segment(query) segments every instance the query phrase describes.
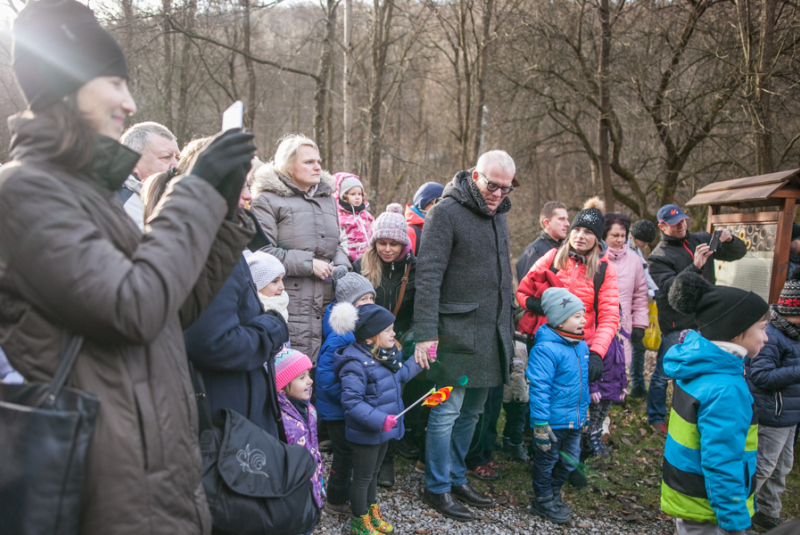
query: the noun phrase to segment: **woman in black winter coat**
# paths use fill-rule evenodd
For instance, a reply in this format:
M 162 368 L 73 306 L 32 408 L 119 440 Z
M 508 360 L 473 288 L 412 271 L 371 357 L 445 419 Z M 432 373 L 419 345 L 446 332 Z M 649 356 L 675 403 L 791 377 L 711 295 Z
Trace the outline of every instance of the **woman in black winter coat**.
M 407 334 L 412 326 L 415 292 L 416 258 L 413 254 L 407 226 L 400 204 L 393 203 L 387 206 L 387 211 L 380 215 L 373 225 L 373 234 L 370 245 L 363 255 L 354 265 L 354 271 L 366 277 L 376 290 L 375 303 L 396 314 L 396 321 L 394 325 L 398 340 L 413 341 L 413 333 Z M 394 485 L 393 460 L 395 451 L 410 459 L 424 458 L 421 448 L 425 440 L 424 431 L 427 414 L 417 405 L 405 417 L 406 433 L 402 441 L 391 440 L 378 479 L 378 485 L 390 487 Z M 403 396 L 404 405 L 409 406 L 433 385 L 421 374 L 405 385 Z M 405 351 L 410 345 L 404 342 L 404 358 L 413 357 L 413 344 L 411 351 Z

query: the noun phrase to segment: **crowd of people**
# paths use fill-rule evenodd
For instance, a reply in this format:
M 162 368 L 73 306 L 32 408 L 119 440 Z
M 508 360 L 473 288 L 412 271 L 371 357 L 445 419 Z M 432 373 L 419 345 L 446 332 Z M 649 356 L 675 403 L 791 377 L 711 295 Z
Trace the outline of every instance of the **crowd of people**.
M 493 508 L 493 498 L 474 489 L 467 476 L 493 481 L 504 467 L 493 457 L 501 412 L 506 412 L 501 444 L 509 460 L 532 464 L 533 514 L 562 525 L 576 514 L 562 499 L 563 485 L 585 486 L 580 461 L 610 455 L 602 437 L 613 404 L 646 397 L 649 424 L 665 441 L 661 508 L 673 517 L 678 535 L 744 534 L 752 527 L 781 529 L 781 500 L 800 421 L 800 269 L 789 274 L 779 302 L 770 306 L 755 293 L 715 284 L 714 260 L 733 262 L 747 254 L 744 242 L 729 232 L 688 232 L 687 217 L 677 204 L 660 207 L 656 223 L 605 210 L 598 198 L 590 199 L 571 220 L 566 203 L 545 202 L 540 215 L 541 236 L 519 255 L 514 278 L 507 217 L 517 183 L 514 159 L 501 149 L 482 153 L 473 169 L 458 172 L 448 183 L 425 182 L 406 207 L 393 203 L 374 218 L 364 183 L 353 173 L 324 171 L 317 145 L 301 134 L 286 135 L 267 163 L 256 158 L 252 134 L 237 128 L 190 142 L 180 151 L 175 136 L 161 124 L 143 121 L 123 131 L 125 117 L 136 112 L 123 51 L 87 8 L 74 0 L 37 0 L 25 6 L 14 25 L 14 73 L 29 107 L 10 119 L 12 159 L 0 171 L 0 379 L 7 383 L 52 382 L 67 333 L 83 339 L 67 384 L 97 396 L 100 406 L 86 465 L 79 529 L 80 533 L 223 533 L 209 506 L 201 456 L 199 415 L 206 403 L 212 414 L 231 410 L 287 447 L 304 448 L 314 463 L 309 478 L 310 531 L 322 511 L 347 518 L 351 535 L 384 535 L 395 530 L 378 503 L 377 485 L 393 486 L 395 454 L 412 459 L 425 474 L 421 500 L 444 517 L 466 522 L 476 518 L 472 508 Z M 652 298 L 657 305 L 661 342 L 648 389 L 643 342 Z M 447 386 L 447 400 L 428 409 L 413 402 Z M 253 475 L 283 458 L 248 460 L 241 469 Z M 800 248 L 800 226 L 792 234 L 792 262 Z M 671 412 L 667 419 L 667 385 L 674 382 Z M 11 487 L 0 489 L 5 504 L 13 503 Z M 321 450 L 333 452 L 326 468 Z

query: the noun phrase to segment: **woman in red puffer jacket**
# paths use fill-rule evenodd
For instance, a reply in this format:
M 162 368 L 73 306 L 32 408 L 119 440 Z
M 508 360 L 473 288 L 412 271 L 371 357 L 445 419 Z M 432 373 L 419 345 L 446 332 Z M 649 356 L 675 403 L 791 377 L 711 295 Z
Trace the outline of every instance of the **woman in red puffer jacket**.
M 547 287 L 560 285 L 581 299 L 586 309 L 585 339 L 590 349 L 589 382 L 598 381 L 603 372 L 603 359 L 612 340 L 616 334 L 619 321 L 619 296 L 616 270 L 602 251 L 601 244 L 605 223 L 603 213 L 596 208 L 595 202 L 591 201 L 575 217 L 570 228 L 567 241 L 558 249 L 551 250 L 536 262 L 528 274 L 524 277 L 517 290 L 517 300 L 526 311 L 520 322 L 519 329 L 523 334 L 533 335 L 538 327 L 546 321 L 541 306 L 541 295 Z M 600 288 L 595 297 L 595 285 Z M 604 275 L 601 282 L 598 272 Z

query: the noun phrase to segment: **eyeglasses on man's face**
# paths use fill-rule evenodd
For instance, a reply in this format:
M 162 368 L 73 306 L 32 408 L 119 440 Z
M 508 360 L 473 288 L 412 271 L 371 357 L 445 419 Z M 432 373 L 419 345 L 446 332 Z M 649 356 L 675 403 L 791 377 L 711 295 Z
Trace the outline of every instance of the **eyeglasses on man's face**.
M 501 186 L 501 185 L 491 181 L 481 172 L 478 172 L 482 179 L 486 184 L 487 188 L 490 192 L 495 192 L 499 189 L 503 195 L 508 195 L 514 190 L 514 186 Z

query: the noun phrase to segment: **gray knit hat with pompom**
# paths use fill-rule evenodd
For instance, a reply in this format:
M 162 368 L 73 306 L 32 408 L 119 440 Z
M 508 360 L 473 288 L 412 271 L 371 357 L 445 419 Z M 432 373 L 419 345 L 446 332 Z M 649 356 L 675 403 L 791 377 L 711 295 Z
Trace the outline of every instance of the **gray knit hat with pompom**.
M 337 266 L 333 271 L 331 275 L 334 281 L 336 302 L 341 303 L 346 302 L 354 304 L 365 295 L 370 294 L 377 294 L 369 280 L 357 273 L 349 272 L 345 266 Z

